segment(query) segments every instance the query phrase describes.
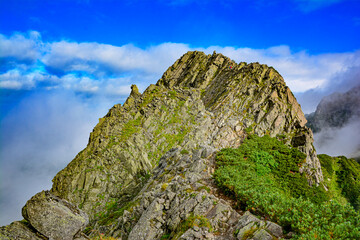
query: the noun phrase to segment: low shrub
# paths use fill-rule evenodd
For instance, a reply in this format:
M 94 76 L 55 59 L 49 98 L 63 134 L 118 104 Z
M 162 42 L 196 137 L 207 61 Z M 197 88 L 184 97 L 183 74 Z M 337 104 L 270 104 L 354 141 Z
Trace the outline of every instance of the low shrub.
M 285 230 L 296 232 L 296 239 L 360 239 L 360 215 L 349 203 L 341 204 L 337 200 L 332 200 L 322 186 L 310 188 L 304 175 L 299 172 L 299 168 L 305 159 L 305 155 L 296 149 L 288 146 L 274 138 L 268 136 L 260 137 L 251 134 L 238 149 L 223 149 L 217 155 L 216 162 L 217 166 L 214 176 L 216 183 L 223 191 L 236 199 L 240 208 L 244 210 L 249 210 L 255 214 L 261 215 L 283 226 Z

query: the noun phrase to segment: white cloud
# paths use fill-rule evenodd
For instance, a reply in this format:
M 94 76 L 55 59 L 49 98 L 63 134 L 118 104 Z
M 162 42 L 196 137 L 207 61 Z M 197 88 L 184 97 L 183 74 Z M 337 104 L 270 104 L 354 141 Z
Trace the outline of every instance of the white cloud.
M 265 49 L 236 48 L 230 47 L 219 47 L 214 46 L 204 50 L 209 53 L 214 50 L 222 53 L 238 62 L 244 61 L 247 62 L 258 62 L 272 66 L 283 76 L 288 86 L 295 92 L 303 92 L 310 89 L 326 87 L 335 75 L 345 72 L 350 66 L 360 66 L 360 59 L 359 52 L 349 53 L 335 53 L 329 54 L 311 55 L 305 51 L 295 52 L 291 52 L 289 46 L 278 46 Z
M 0 88 L 8 89 L 27 90 L 36 88 L 38 84 L 42 83 L 46 83 L 46 85 L 53 84 L 57 84 L 59 83 L 59 79 L 57 76 L 49 74 L 45 72 L 39 71 L 38 69 L 30 71 L 31 72 L 25 71 L 21 69 L 13 69 L 1 74 L 0 75 Z
M 166 43 L 162 44 L 145 49 L 142 49 L 129 44 L 121 46 L 117 46 L 95 43 L 81 43 L 61 41 L 48 44 L 49 50 L 42 59 L 47 66 L 67 72 L 76 71 L 85 71 L 89 73 L 102 76 L 105 74 L 117 74 L 132 71 L 143 71 L 149 73 L 162 73 L 165 69 L 166 64 L 170 65 L 180 56 L 189 49 L 186 44 Z
M 316 107 L 322 98 L 335 92 L 345 92 L 356 86 L 360 85 L 360 64 L 357 64 L 356 61 L 352 61 L 352 63 L 348 64 L 349 66 L 346 70 L 337 72 L 333 74 L 327 79 L 325 84 L 321 87 L 313 88 L 304 92 L 300 93 L 295 93 L 297 100 L 301 103 L 302 109 L 305 113 L 310 113 L 315 111 Z M 356 57 L 353 58 L 356 60 Z
M 86 98 L 69 91 L 49 91 L 31 94 L 23 98 L 11 111 L 1 118 L 0 131 L 1 146 L 0 157 L 0 190 L 1 194 L 0 201 L 0 226 L 7 224 L 15 220 L 21 220 L 21 209 L 30 197 L 42 190 L 51 188 L 51 179 L 74 158 L 77 153 L 85 147 L 91 131 L 100 117 L 104 116 L 109 108 L 117 103 L 114 99 Z
M 155 83 L 166 69 L 171 65 L 184 53 L 191 50 L 200 50 L 210 54 L 215 50 L 239 62 L 258 62 L 272 66 L 283 76 L 287 84 L 293 92 L 299 93 L 314 89 L 325 89 L 334 84 L 338 85 L 342 83 L 342 76 L 351 69 L 360 67 L 360 51 L 344 53 L 313 54 L 303 51 L 293 52 L 290 47 L 285 45 L 259 49 L 212 46 L 205 48 L 193 48 L 186 44 L 178 43 L 164 43 L 146 48 L 140 48 L 130 44 L 118 46 L 93 42 L 84 42 L 80 43 L 67 41 L 49 42 L 42 42 L 39 32 L 32 32 L 26 35 L 16 34 L 10 37 L 1 35 L 1 45 L 7 45 L 3 58 L 10 56 L 18 58 L 19 62 L 15 67 L 0 75 L 0 87 L 10 89 L 25 89 L 41 87 L 48 89 L 61 88 L 96 94 L 121 94 L 128 93 L 124 89 L 133 83 L 140 84 L 144 88 L 151 83 Z M 27 55 L 37 63 L 30 69 L 26 66 L 21 68 L 22 53 L 28 48 Z
M 19 60 L 25 61 L 29 61 L 33 62 L 37 60 L 40 54 L 41 42 L 41 37 L 40 32 L 32 31 L 25 35 L 17 33 L 9 37 L 4 35 L 0 34 L 0 58 L 15 58 Z
M 0 86 L 1 88 L 10 89 L 30 89 L 34 87 L 35 87 L 35 78 L 39 76 L 35 73 L 27 74 L 22 74 L 21 71 L 17 70 L 18 69 L 14 69 L 0 75 Z
M 327 128 L 323 129 L 318 133 L 314 134 L 314 145 L 318 153 L 324 153 L 333 156 L 337 156 L 342 155 L 350 157 L 360 157 L 360 123 L 358 119 L 352 119 L 349 123 L 344 126 L 340 128 Z

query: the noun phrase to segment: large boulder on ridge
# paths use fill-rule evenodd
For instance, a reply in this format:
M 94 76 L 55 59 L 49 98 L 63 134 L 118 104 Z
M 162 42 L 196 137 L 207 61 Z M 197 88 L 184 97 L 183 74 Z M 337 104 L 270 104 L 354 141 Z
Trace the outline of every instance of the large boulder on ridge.
M 89 221 L 87 214 L 72 204 L 55 196 L 48 191 L 42 191 L 31 198 L 22 209 L 22 216 L 28 221 L 32 227 L 42 234 L 50 239 L 59 240 L 73 240 L 77 234 L 83 230 Z

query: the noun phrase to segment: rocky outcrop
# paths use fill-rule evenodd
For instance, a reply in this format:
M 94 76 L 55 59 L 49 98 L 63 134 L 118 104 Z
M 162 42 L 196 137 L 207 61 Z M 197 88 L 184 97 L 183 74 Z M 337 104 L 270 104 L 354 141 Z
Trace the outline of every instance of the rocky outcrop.
M 172 90 L 159 86 L 152 85 L 140 96 L 132 93 L 123 106 L 115 105 L 104 118 L 102 118 L 91 134 L 88 146 L 63 170 L 54 178 L 52 192 L 76 204 L 92 216 L 104 210 L 106 203 L 116 200 L 127 201 L 131 200 L 146 182 L 152 171 L 156 167 L 161 156 L 175 146 L 181 146 L 189 150 L 196 148 L 201 143 L 210 143 L 213 134 L 212 114 L 206 110 L 200 98 L 200 92 L 194 89 L 180 89 Z M 99 204 L 94 207 L 94 203 Z
M 42 191 L 31 198 L 22 209 L 22 213 L 25 220 L 13 223 L 0 229 L 0 239 L 45 239 L 64 240 L 83 239 L 81 232 L 88 223 L 88 215 L 70 203 L 55 196 L 48 191 Z
M 318 184 L 323 180 L 319 161 L 312 145 L 312 132 L 305 126 L 306 120 L 297 101 L 277 71 L 270 67 L 256 63 L 237 63 L 220 54 L 207 55 L 201 52 L 188 52 L 175 62 L 155 85 L 151 85 L 141 94 L 133 84 L 131 94 L 123 105 L 118 104 L 111 108 L 105 117 L 101 118 L 91 134 L 87 147 L 76 156 L 67 167 L 58 173 L 53 180 L 52 193 L 76 205 L 90 216 L 90 227 L 96 232 L 123 239 L 235 239 L 245 233 L 255 239 L 282 236 L 281 229 L 276 224 L 254 217 L 247 224 L 239 222 L 249 218 L 249 212 L 240 219 L 242 213 L 234 210 L 231 200 L 221 197 L 213 183 L 212 176 L 215 167 L 214 158 L 217 150 L 227 147 L 238 147 L 249 133 L 261 135 L 279 136 L 290 145 L 299 149 L 307 155 L 301 169 L 307 176 L 310 184 Z
M 296 142 L 298 148 L 307 154 L 306 162 L 302 169 L 308 174 L 310 184 L 322 182 L 321 169 L 313 147 L 311 133 L 305 126 L 306 120 L 300 106 L 280 75 L 273 68 L 255 63 L 248 64 L 244 63 L 237 64 L 221 54 L 206 55 L 201 52 L 189 52 L 177 61 L 164 74 L 157 84 L 149 86 L 143 94 L 139 93 L 136 86 L 132 86 L 132 92 L 122 107 L 120 104 L 114 106 L 105 117 L 101 119 L 91 134 L 88 146 L 63 170 L 54 177 L 52 192 L 76 204 L 94 218 L 95 214 L 104 210 L 106 203 L 112 201 L 128 201 L 134 198 L 146 181 L 153 168 L 157 166 L 159 158 L 173 147 L 180 146 L 189 151 L 201 145 L 208 145 L 216 149 L 227 147 L 238 147 L 248 131 L 259 135 L 269 134 L 273 136 L 280 134 L 286 136 L 288 143 Z
M 214 170 L 215 150 L 208 146 L 203 146 L 189 153 L 180 148 L 173 148 L 161 158 L 158 166 L 154 170 L 153 175 L 134 200 L 132 205 L 127 206 L 122 216 L 116 220 L 114 224 L 102 227 L 101 231 L 116 238 L 137 240 L 146 239 L 245 239 L 244 235 L 258 237 L 253 239 L 269 239 L 260 237 L 283 237 L 282 228 L 275 223 L 259 219 L 247 211 L 243 216 L 232 207 L 231 202 L 223 200 L 218 194 L 211 175 Z
M 214 114 L 214 118 L 218 126 L 215 130 L 219 133 L 213 140 L 213 145 L 218 148 L 231 147 L 237 147 L 240 139 L 234 132 L 242 134 L 246 129 L 260 136 L 268 134 L 273 137 L 279 134 L 286 135 L 288 143 L 298 148 L 307 155 L 305 164 L 301 167 L 301 171 L 305 171 L 309 178 L 310 185 L 320 183 L 323 179 L 320 164 L 313 146 L 313 134 L 305 125 L 307 121 L 296 99 L 278 72 L 271 67 L 257 63 L 248 64 L 244 63 L 237 64 L 228 58 L 220 54 L 206 55 L 200 52 L 192 52 L 186 54 L 167 70 L 157 84 L 171 88 L 184 87 L 201 89 L 201 98 L 207 110 Z
M 0 239 L 2 240 L 23 239 L 42 240 L 47 239 L 47 238 L 39 233 L 28 224 L 28 222 L 24 221 L 16 221 L 7 226 L 1 227 L 0 230 Z
M 283 231 L 282 227 L 275 223 L 269 221 L 265 221 L 261 220 L 252 214 L 248 211 L 239 218 L 239 219 L 235 227 L 235 234 L 238 239 L 245 239 L 250 238 L 256 240 L 271 240 L 277 238 L 283 237 Z

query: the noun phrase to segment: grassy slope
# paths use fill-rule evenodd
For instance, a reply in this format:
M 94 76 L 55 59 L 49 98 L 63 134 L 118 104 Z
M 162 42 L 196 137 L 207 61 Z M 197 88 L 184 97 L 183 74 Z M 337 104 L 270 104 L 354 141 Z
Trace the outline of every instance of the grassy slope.
M 359 204 L 359 179 L 360 167 L 356 162 L 342 157 L 334 159 L 330 157 L 320 156 L 325 177 L 330 180 L 328 185 L 329 191 L 325 191 L 323 187 L 309 187 L 305 176 L 299 173 L 299 168 L 305 160 L 305 155 L 296 149 L 288 147 L 276 139 L 268 136 L 260 137 L 254 135 L 248 137 L 238 149 L 224 149 L 217 154 L 217 169 L 214 175 L 216 182 L 221 189 L 236 198 L 239 208 L 249 210 L 256 214 L 262 215 L 266 218 L 279 223 L 287 231 L 295 231 L 297 239 L 360 239 L 360 214 L 354 209 Z

